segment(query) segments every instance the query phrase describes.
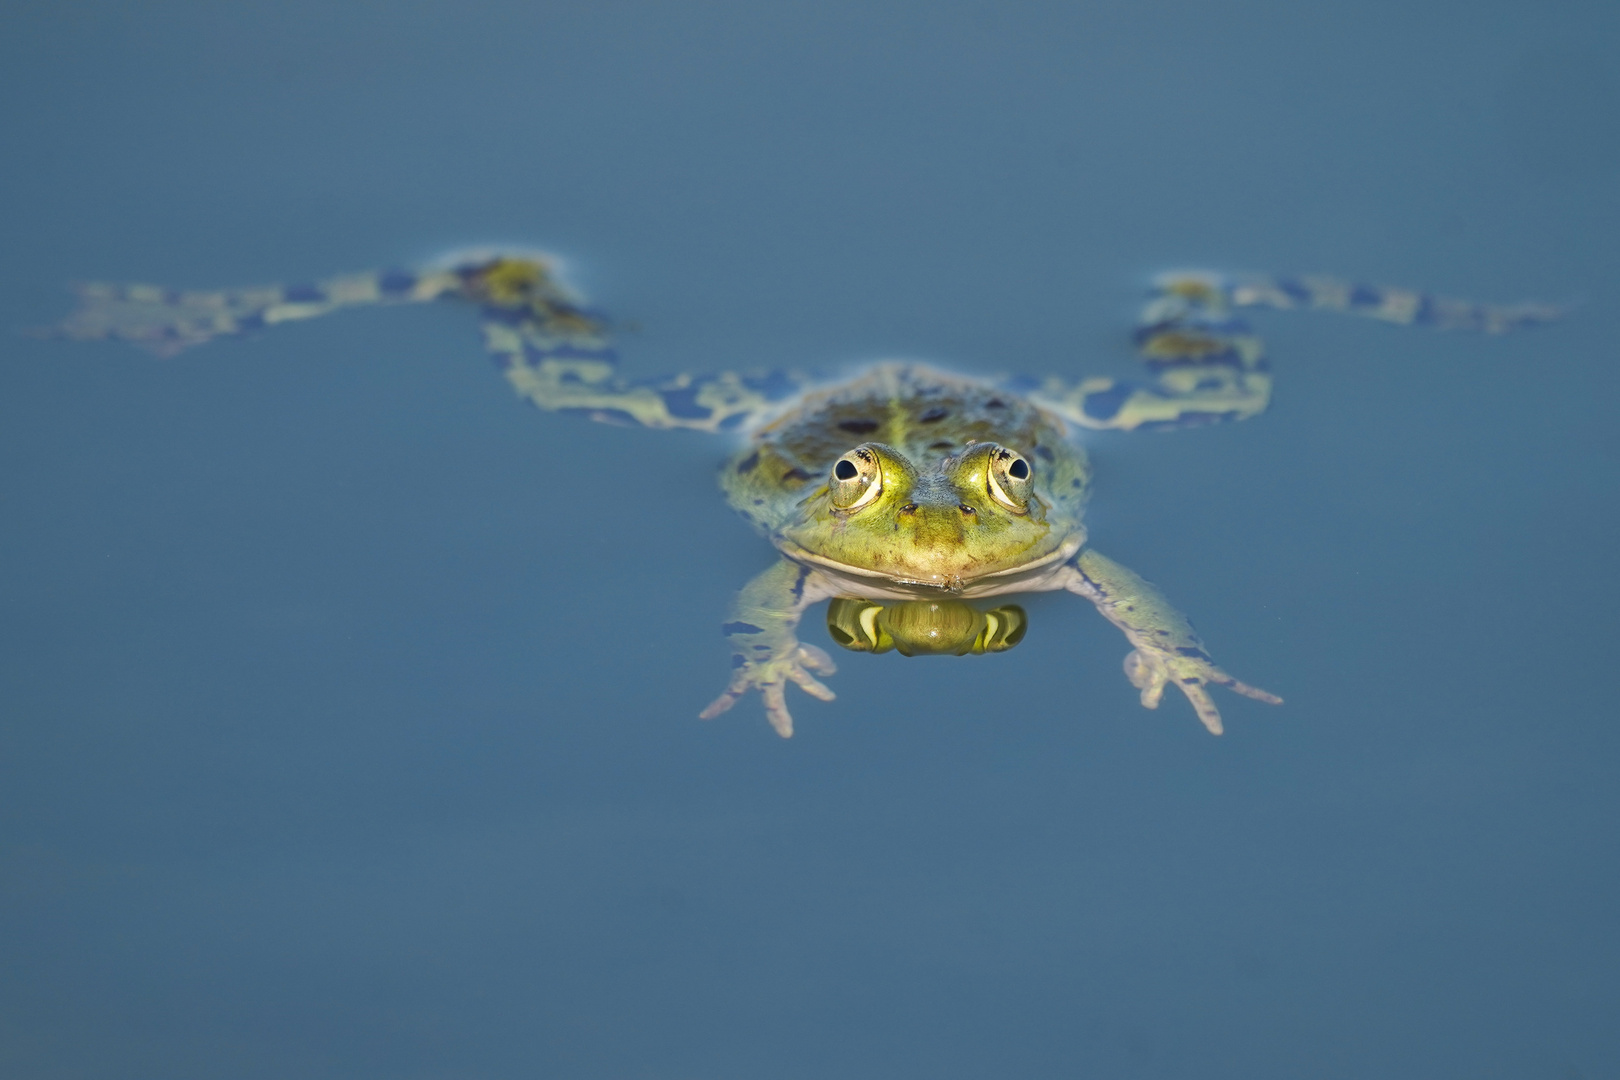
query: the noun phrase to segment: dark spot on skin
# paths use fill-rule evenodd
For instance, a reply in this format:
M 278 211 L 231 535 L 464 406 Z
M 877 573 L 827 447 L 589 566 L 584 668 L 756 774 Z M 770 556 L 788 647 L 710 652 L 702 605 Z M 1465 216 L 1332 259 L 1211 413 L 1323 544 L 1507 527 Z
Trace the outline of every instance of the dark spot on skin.
M 1121 383 L 1110 388 L 1090 393 L 1082 400 L 1082 409 L 1086 416 L 1099 421 L 1107 421 L 1115 417 L 1136 388 L 1133 384 Z
M 947 441 L 937 441 L 929 445 L 929 449 L 936 450 L 948 451 L 954 448 L 954 444 Z
M 722 632 L 727 635 L 746 634 L 756 634 L 764 632 L 761 627 L 748 623 L 739 621 L 723 624 L 721 628 Z
M 811 475 L 796 467 L 784 473 L 781 479 L 784 481 L 803 482 L 812 479 Z
M 759 498 L 753 499 L 753 504 L 757 506 L 765 504 L 765 500 Z
M 792 589 L 792 594 L 796 600 L 802 598 L 805 585 L 810 572 L 806 567 L 800 566 L 798 576 Z
M 1035 451 L 1036 455 L 1048 462 L 1054 461 L 1055 457 L 1053 451 L 1048 447 L 1044 446 L 1036 446 Z
M 696 399 L 700 389 L 696 386 L 664 391 L 661 395 L 670 414 L 675 417 L 686 419 L 709 419 L 713 411 L 708 407 L 698 404 Z
M 1071 487 L 1076 489 L 1080 488 L 1082 484 L 1080 480 L 1076 478 L 1071 480 Z
M 1351 289 L 1350 304 L 1356 307 L 1376 307 L 1382 305 L 1383 297 L 1380 291 L 1366 286 L 1356 286 Z
M 1312 295 L 1308 287 L 1297 279 L 1284 277 L 1276 279 L 1273 284 L 1292 299 L 1297 304 L 1304 304 L 1310 301 Z
M 759 462 L 759 453 L 756 451 L 737 464 L 736 471 L 740 475 L 751 471 L 756 468 Z
M 1194 647 L 1178 647 L 1176 650 L 1178 654 L 1185 656 L 1198 658 L 1207 661 L 1211 661 L 1211 658 L 1201 649 Z
M 1187 677 L 1180 680 L 1184 685 L 1194 685 L 1199 683 L 1200 679 L 1196 677 Z
M 290 286 L 283 290 L 283 297 L 285 301 L 295 303 L 316 303 L 323 302 L 328 299 L 324 290 L 316 286 L 310 285 Z
M 993 398 L 985 403 L 985 407 L 991 409 L 998 409 L 1006 407 L 1005 403 L 998 398 Z
M 416 284 L 418 279 L 416 274 L 399 271 L 391 271 L 382 275 L 378 282 L 379 291 L 385 294 L 398 294 L 410 291 Z
M 933 423 L 945 419 L 949 414 L 949 410 L 941 407 L 935 407 L 927 410 L 917 417 L 920 423 Z
M 846 481 L 854 479 L 860 472 L 853 463 L 847 460 L 840 460 L 836 465 L 834 469 L 834 475 L 836 479 Z
M 875 421 L 863 419 L 845 421 L 838 423 L 838 428 L 852 434 L 865 435 L 877 430 L 881 425 Z

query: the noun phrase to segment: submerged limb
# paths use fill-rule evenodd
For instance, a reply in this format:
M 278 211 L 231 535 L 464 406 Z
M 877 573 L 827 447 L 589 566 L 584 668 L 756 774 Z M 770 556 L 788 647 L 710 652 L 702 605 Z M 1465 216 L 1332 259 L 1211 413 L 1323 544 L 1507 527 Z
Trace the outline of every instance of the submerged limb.
M 1269 405 L 1272 381 L 1262 342 L 1243 321 L 1229 315 L 1223 296 L 1218 291 L 1181 289 L 1175 281 L 1161 280 L 1139 320 L 1136 338 L 1140 358 L 1154 377 L 1149 382 L 1098 377 L 1077 381 L 1050 377 L 1029 392 L 1033 400 L 1080 426 L 1095 429 L 1179 428 L 1248 418 L 1263 412 Z
M 733 647 L 733 676 L 726 690 L 699 715 L 709 720 L 732 708 L 751 688 L 761 690 L 768 720 L 782 738 L 792 737 L 793 725 L 785 700 L 785 683 L 792 681 L 812 696 L 828 702 L 836 695 L 813 676 L 834 674 L 836 666 L 822 649 L 798 642 L 795 631 L 805 608 L 831 594 L 826 584 L 814 571 L 784 558 L 748 583 L 735 599 L 730 619 L 721 627 Z
M 608 337 L 609 320 L 591 308 L 562 280 L 556 261 L 540 253 L 481 251 L 458 254 L 427 268 L 356 273 L 312 284 L 217 291 L 183 291 L 148 285 L 89 284 L 78 288 L 79 306 L 64 322 L 41 333 L 80 340 L 105 339 L 129 341 L 166 357 L 216 338 L 245 334 L 284 322 L 318 317 L 347 307 L 419 303 L 455 298 L 478 306 L 485 344 L 515 391 L 542 410 L 582 413 L 595 420 L 658 428 L 688 428 L 714 432 L 735 430 L 759 422 L 806 383 L 802 377 L 788 373 L 688 375 L 629 382 L 618 373 L 617 354 Z
M 618 373 L 616 353 L 607 339 L 605 322 L 576 306 L 537 307 L 522 288 L 501 293 L 484 289 L 481 294 L 485 346 L 515 390 L 539 409 L 581 414 L 596 421 L 652 428 L 684 428 L 712 432 L 733 431 L 759 423 L 806 383 L 802 377 L 784 372 L 750 375 L 727 372 L 711 375 L 678 375 L 645 381 L 628 381 Z M 534 264 L 533 271 L 544 282 L 546 267 Z
M 1224 731 L 1219 712 L 1205 686 L 1216 685 L 1269 704 L 1281 704 L 1281 698 L 1235 679 L 1213 663 L 1191 623 L 1156 589 L 1129 569 L 1087 548 L 1071 564 L 1072 573 L 1065 583 L 1067 589 L 1090 600 L 1106 618 L 1123 632 L 1134 649 L 1125 659 L 1126 676 L 1141 692 L 1141 703 L 1148 709 L 1158 708 L 1166 684 L 1172 684 L 1188 698 L 1203 725 L 1214 735 Z
M 219 337 L 241 335 L 280 323 L 317 317 L 346 307 L 429 302 L 460 291 L 464 281 L 452 270 L 417 271 L 395 270 L 346 275 L 311 284 L 287 286 L 277 285 L 214 291 L 177 290 L 154 285 L 91 283 L 74 288 L 80 305 L 64 322 L 41 333 L 78 340 L 119 340 L 134 343 L 164 357 Z
M 1310 309 L 1352 314 L 1403 325 L 1416 325 L 1499 334 L 1555 321 L 1567 313 L 1568 306 L 1534 301 L 1503 305 L 1483 304 L 1399 288 L 1351 282 L 1326 276 L 1221 275 L 1195 271 L 1182 271 L 1161 276 L 1157 284 L 1161 290 L 1192 287 L 1214 291 L 1231 307 L 1262 307 L 1287 310 Z
M 280 323 L 317 317 L 348 307 L 421 303 L 452 297 L 479 304 L 487 324 L 522 325 L 539 338 L 610 360 L 603 335 L 606 320 L 585 308 L 579 297 L 561 280 L 554 260 L 537 253 L 469 252 L 423 268 L 360 272 L 305 285 L 276 285 L 217 291 L 186 291 L 150 285 L 87 284 L 76 289 L 80 305 L 63 323 L 42 333 L 81 340 L 126 340 L 167 356 L 218 337 L 241 335 Z
M 1159 276 L 1140 315 L 1135 336 L 1141 358 L 1154 378 L 1149 382 L 1096 377 L 1079 381 L 1054 378 L 1017 384 L 1038 402 L 1079 426 L 1096 429 L 1178 428 L 1253 417 L 1268 407 L 1273 384 L 1262 341 L 1233 310 L 1245 307 L 1327 310 L 1365 316 L 1388 322 L 1500 333 L 1553 321 L 1567 308 L 1543 303 L 1483 305 L 1401 289 L 1355 284 L 1328 277 L 1229 276 L 1200 271 L 1179 271 Z

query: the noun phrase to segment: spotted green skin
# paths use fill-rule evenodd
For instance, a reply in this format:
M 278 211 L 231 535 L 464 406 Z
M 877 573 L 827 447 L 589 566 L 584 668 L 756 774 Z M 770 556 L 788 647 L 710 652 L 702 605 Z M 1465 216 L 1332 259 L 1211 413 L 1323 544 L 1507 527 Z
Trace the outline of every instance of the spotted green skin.
M 1083 514 L 1092 474 L 1085 451 L 1068 439 L 1062 421 L 1009 391 L 918 365 L 880 365 L 842 385 L 811 392 L 751 437 L 721 471 L 721 484 L 731 505 L 789 557 L 834 574 L 842 573 L 885 595 L 988 594 L 1010 590 L 997 587 L 999 580 L 1084 542 Z M 829 500 L 828 479 L 835 461 L 858 444 L 873 445 L 881 462 L 884 489 L 874 502 L 853 514 L 839 513 Z M 985 448 L 1002 445 L 1024 456 L 1031 466 L 1033 495 L 1024 514 L 1012 512 L 994 500 L 987 485 Z
M 920 365 L 881 364 L 847 382 L 808 392 L 757 427 L 720 473 L 730 504 L 777 546 L 784 560 L 744 587 L 723 630 L 734 645 L 734 676 L 726 691 L 701 715 L 708 719 L 727 710 L 752 689 L 762 692 L 768 720 L 784 738 L 794 731 L 783 688 L 789 682 L 826 701 L 834 694 L 815 677 L 835 670 L 825 651 L 798 641 L 795 631 L 804 609 L 817 600 L 834 596 L 907 601 L 1064 589 L 1089 599 L 1134 645 L 1125 667 L 1145 706 L 1157 708 L 1165 686 L 1173 684 L 1187 697 L 1207 729 L 1218 734 L 1223 724 L 1205 685 L 1218 685 L 1273 704 L 1281 699 L 1233 679 L 1213 663 L 1189 622 L 1147 582 L 1087 547 L 1083 514 L 1092 476 L 1089 461 L 1060 415 L 996 383 L 955 376 Z M 843 510 L 833 501 L 834 465 L 854 447 L 874 456 L 883 481 L 879 495 L 858 509 Z M 1005 449 L 1030 465 L 1029 490 L 1016 508 L 1003 505 L 991 495 L 988 460 Z
M 45 334 L 76 339 L 119 339 L 168 356 L 204 342 L 357 306 L 462 300 L 479 306 L 485 346 L 517 393 L 537 407 L 607 422 L 730 436 L 742 442 L 720 474 L 728 500 L 783 556 L 740 590 L 723 630 L 733 646 L 733 675 L 725 691 L 700 715 L 711 718 L 758 690 L 770 723 L 784 738 L 794 731 L 784 692 L 789 682 L 826 701 L 834 694 L 815 677 L 834 671 L 825 651 L 797 640 L 796 629 L 807 606 L 830 597 L 909 604 L 884 624 L 926 632 L 931 612 L 961 610 L 938 600 L 1063 589 L 1089 600 L 1131 643 L 1124 670 L 1147 708 L 1157 707 L 1167 686 L 1176 687 L 1212 734 L 1223 730 L 1209 685 L 1277 705 L 1280 698 L 1234 679 L 1214 663 L 1188 620 L 1147 581 L 1090 547 L 1082 518 L 1092 473 L 1072 429 L 1127 431 L 1182 428 L 1257 417 L 1270 402 L 1271 376 L 1261 343 L 1234 311 L 1246 307 L 1327 309 L 1393 322 L 1499 333 L 1554 320 L 1563 309 L 1548 304 L 1483 305 L 1327 278 L 1238 277 L 1194 271 L 1162 275 L 1142 311 L 1135 340 L 1150 379 L 1050 376 L 1042 380 L 962 377 L 916 364 L 880 364 L 841 382 L 821 383 L 795 372 L 684 374 L 634 381 L 619 374 L 606 320 L 566 285 L 552 256 L 510 249 L 457 252 L 423 268 L 346 275 L 313 284 L 199 292 L 144 285 L 84 285 L 78 310 Z M 882 476 L 881 494 L 858 506 L 834 504 L 835 464 L 852 451 Z M 1011 507 L 992 497 L 991 458 L 1004 463 L 1020 456 L 1031 471 Z

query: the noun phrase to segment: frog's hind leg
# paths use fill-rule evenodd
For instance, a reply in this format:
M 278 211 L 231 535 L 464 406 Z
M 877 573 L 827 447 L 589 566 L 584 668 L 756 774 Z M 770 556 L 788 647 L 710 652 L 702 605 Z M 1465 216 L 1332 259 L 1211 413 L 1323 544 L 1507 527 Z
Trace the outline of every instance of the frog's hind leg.
M 1242 320 L 1231 315 L 1222 291 L 1205 285 L 1202 278 L 1161 279 L 1142 314 L 1136 336 L 1140 356 L 1154 377 L 1150 382 L 1099 377 L 1078 381 L 1050 378 L 1041 383 L 1030 380 L 1011 386 L 1081 427 L 1096 429 L 1178 428 L 1248 418 L 1266 410 L 1271 396 L 1271 376 L 1261 340 Z
M 1568 305 L 1528 302 L 1504 305 L 1480 304 L 1406 289 L 1355 283 L 1331 277 L 1308 275 L 1295 277 L 1252 275 L 1226 276 L 1196 272 L 1181 272 L 1162 276 L 1159 287 L 1174 289 L 1178 283 L 1195 282 L 1218 293 L 1232 307 L 1261 307 L 1286 310 L 1313 309 L 1357 315 L 1403 325 L 1417 325 L 1500 334 L 1555 321 L 1567 313 Z
M 665 429 L 682 428 L 716 433 L 737 431 L 760 425 L 809 382 L 805 377 L 793 372 L 742 374 L 679 375 L 647 380 L 627 380 L 618 372 L 617 355 L 606 337 L 604 323 L 579 311 L 548 312 L 486 300 L 483 307 L 483 328 L 486 346 L 515 390 L 539 409 L 580 414 L 600 422 Z
M 311 318 L 352 306 L 427 302 L 463 289 L 462 276 L 447 270 L 413 271 L 399 270 L 348 275 L 306 285 L 277 285 L 218 291 L 189 291 L 142 284 L 89 283 L 75 288 L 80 305 L 65 321 L 41 334 L 80 340 L 124 340 L 165 357 L 215 338 L 243 334 L 279 323 Z
M 311 318 L 352 306 L 427 302 L 446 298 L 468 300 L 480 307 L 485 344 L 517 392 L 542 409 L 581 413 L 598 420 L 660 428 L 687 428 L 715 432 L 737 430 L 761 422 L 807 383 L 794 373 L 686 375 L 632 382 L 618 375 L 616 353 L 608 337 L 609 320 L 584 302 L 563 280 L 555 259 L 538 252 L 481 250 L 456 253 L 429 267 L 355 274 L 301 286 L 270 286 L 224 291 L 184 291 L 149 285 L 92 284 L 78 288 L 79 308 L 59 326 L 42 331 L 44 336 L 131 341 L 165 357 L 218 337 L 244 334 L 283 322 Z
M 1564 307 L 1542 303 L 1483 305 L 1400 289 L 1354 284 L 1327 277 L 1230 276 L 1200 271 L 1180 271 L 1159 276 L 1140 317 L 1135 337 L 1141 357 L 1155 378 L 1150 382 L 1095 378 L 1077 382 L 1053 378 L 1031 386 L 1031 397 L 1080 426 L 1097 429 L 1178 428 L 1253 417 L 1269 406 L 1272 382 L 1263 342 L 1233 310 L 1245 307 L 1327 310 L 1360 315 L 1396 323 L 1500 333 L 1553 321 L 1565 313 Z

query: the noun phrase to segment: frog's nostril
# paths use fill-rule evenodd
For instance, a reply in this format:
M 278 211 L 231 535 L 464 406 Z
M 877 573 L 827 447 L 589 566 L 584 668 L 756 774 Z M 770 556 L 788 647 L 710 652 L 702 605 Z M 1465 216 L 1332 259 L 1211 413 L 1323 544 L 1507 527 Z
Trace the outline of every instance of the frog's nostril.
M 974 508 L 965 504 L 959 504 L 958 508 L 965 517 L 972 517 L 976 515 L 976 512 Z

